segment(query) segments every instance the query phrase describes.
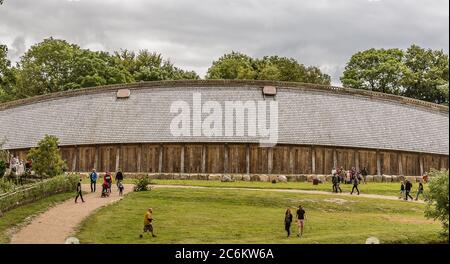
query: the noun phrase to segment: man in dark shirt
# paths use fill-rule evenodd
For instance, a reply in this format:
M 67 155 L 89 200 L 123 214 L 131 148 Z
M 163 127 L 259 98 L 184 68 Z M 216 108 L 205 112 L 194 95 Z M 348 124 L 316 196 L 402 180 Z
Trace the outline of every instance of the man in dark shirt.
M 75 203 L 77 203 L 77 200 L 79 196 L 84 204 L 84 202 L 85 202 L 82 195 L 81 184 L 81 180 L 82 182 L 81 178 L 80 180 L 77 184 L 77 190 L 76 188 L 77 195 L 75 199 Z
M 297 215 L 297 222 L 298 228 L 297 237 L 298 237 L 302 236 L 304 227 L 305 215 L 305 211 L 300 204 L 296 213 Z
M 412 183 L 408 180 L 407 179 L 405 186 L 405 200 L 408 200 L 408 197 L 412 199 L 410 200 L 413 200 L 413 198 L 410 194 L 411 189 L 412 187 Z
M 360 193 L 358 188 L 359 180 L 357 176 L 356 176 L 354 177 L 353 178 L 353 185 L 352 190 L 350 194 L 352 195 L 355 189 L 356 189 L 358 196 Z
M 123 174 L 120 169 L 119 169 L 117 173 L 116 174 L 115 178 L 117 187 L 119 188 L 119 182 L 123 181 L 124 176 L 123 175 Z

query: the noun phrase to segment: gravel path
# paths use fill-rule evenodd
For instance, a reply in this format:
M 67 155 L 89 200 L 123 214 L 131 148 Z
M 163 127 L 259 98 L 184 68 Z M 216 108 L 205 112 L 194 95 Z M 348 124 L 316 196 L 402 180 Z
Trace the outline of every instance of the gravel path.
M 82 203 L 80 198 L 76 204 L 73 199 L 70 199 L 51 208 L 50 209 L 34 218 L 31 223 L 21 229 L 11 237 L 11 244 L 58 244 L 65 243 L 66 238 L 71 236 L 76 228 L 83 220 L 97 209 L 101 207 L 117 201 L 123 198 L 119 196 L 116 186 L 113 186 L 111 196 L 107 198 L 100 198 L 101 189 L 101 185 L 97 184 L 97 193 L 87 193 L 83 196 L 86 203 Z M 124 194 L 125 194 L 133 190 L 133 184 L 124 184 Z M 90 191 L 90 188 L 88 184 L 82 184 L 82 190 L 86 191 Z

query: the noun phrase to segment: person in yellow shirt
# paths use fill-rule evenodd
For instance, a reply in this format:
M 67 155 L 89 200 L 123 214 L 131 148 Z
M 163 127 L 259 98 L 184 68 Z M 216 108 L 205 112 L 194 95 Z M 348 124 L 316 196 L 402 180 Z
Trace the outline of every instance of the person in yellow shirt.
M 156 235 L 154 235 L 152 223 L 153 220 L 152 215 L 152 208 L 149 208 L 147 212 L 145 213 L 144 218 L 144 225 L 143 232 L 140 236 L 140 238 L 142 238 L 144 233 L 148 231 L 149 232 L 152 234 L 152 237 L 156 237 Z

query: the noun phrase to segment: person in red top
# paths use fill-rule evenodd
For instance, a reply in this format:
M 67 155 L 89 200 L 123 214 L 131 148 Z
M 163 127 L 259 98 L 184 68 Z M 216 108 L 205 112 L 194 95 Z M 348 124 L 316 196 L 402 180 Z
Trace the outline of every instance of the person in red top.
M 110 172 L 106 172 L 105 176 L 104 177 L 104 183 L 105 181 L 108 185 L 108 189 L 109 193 L 111 193 L 111 189 L 112 181 L 111 173 Z

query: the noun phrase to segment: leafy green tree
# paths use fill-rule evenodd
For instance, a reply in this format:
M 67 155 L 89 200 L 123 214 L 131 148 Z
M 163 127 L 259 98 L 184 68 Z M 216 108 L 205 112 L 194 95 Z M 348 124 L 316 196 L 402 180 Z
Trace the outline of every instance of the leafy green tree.
M 404 54 L 402 50 L 398 49 L 371 49 L 359 52 L 353 55 L 347 64 L 343 73 L 341 80 L 344 86 L 359 89 L 364 89 L 386 93 L 397 94 L 401 94 L 401 88 L 402 74 L 404 66 L 402 61 Z
M 440 171 L 436 170 L 432 170 L 429 174 L 430 176 L 429 189 L 428 193 L 425 193 L 425 198 L 427 202 L 427 206 L 425 212 L 425 217 L 441 221 L 443 228 L 443 235 L 448 241 L 449 231 L 449 170 L 443 170 Z
M 269 80 L 284 81 L 305 82 L 323 84 L 330 84 L 330 76 L 324 74 L 316 67 L 306 67 L 294 59 L 290 58 L 275 56 L 266 56 L 260 59 L 252 58 L 244 54 L 236 52 L 232 52 L 221 57 L 216 61 L 214 61 L 212 65 L 208 70 L 206 78 L 209 79 L 246 79 Z
M 217 60 L 213 62 L 211 67 L 207 71 L 206 79 L 255 79 L 257 74 L 253 66 L 254 60 L 250 57 L 244 54 L 238 52 L 234 52 L 224 55 Z
M 4 146 L 5 141 L 0 141 L 0 178 L 4 176 L 6 169 L 6 165 L 8 161 L 9 157 L 9 153 L 8 151 L 3 149 L 3 144 Z
M 27 155 L 27 159 L 31 159 L 33 162 L 33 169 L 38 176 L 45 178 L 53 177 L 63 173 L 63 167 L 65 166 L 65 162 L 62 159 L 58 147 L 58 138 L 50 135 L 46 135 L 38 144 L 37 148 L 32 148 Z
M 11 100 L 14 98 L 15 75 L 15 69 L 11 66 L 11 62 L 7 57 L 8 49 L 6 45 L 0 45 L 0 102 L 3 102 Z
M 403 74 L 402 84 L 404 87 L 404 91 L 403 95 L 409 97 L 436 103 L 443 103 L 448 102 L 438 87 L 449 82 L 449 64 L 448 55 L 441 50 L 424 49 L 416 45 L 412 45 L 405 53 L 404 63 L 405 67 Z

